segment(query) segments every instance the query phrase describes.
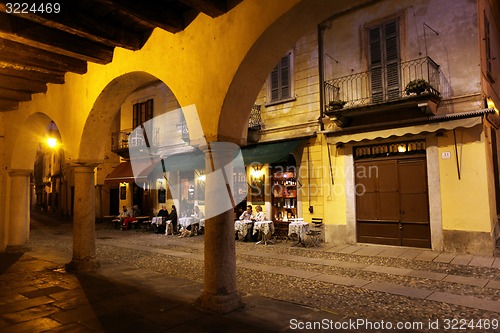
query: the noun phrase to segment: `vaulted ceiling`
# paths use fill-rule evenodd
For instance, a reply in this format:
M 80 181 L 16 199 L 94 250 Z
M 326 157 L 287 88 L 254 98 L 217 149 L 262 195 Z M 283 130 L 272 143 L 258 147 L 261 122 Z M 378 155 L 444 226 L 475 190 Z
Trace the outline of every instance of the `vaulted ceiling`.
M 81 0 L 35 1 L 31 0 L 15 1 L 0 0 L 0 111 L 16 110 L 20 101 L 29 101 L 33 93 L 44 93 L 47 89 L 47 83 L 63 84 L 66 71 L 81 74 L 87 72 L 87 62 L 106 64 L 112 61 L 114 48 L 119 47 L 132 50 L 140 50 L 156 27 L 160 28 L 172 33 L 176 33 L 185 29 L 198 14 L 203 13 L 211 17 L 216 17 L 223 14 L 240 1 L 226 0 Z M 48 13 L 47 4 L 51 5 L 52 13 Z M 41 3 L 46 6 L 40 8 Z

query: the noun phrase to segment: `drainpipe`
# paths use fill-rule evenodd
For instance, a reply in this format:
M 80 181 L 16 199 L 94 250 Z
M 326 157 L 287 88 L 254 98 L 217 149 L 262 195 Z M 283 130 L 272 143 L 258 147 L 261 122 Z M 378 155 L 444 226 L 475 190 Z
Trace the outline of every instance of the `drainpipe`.
M 324 68 L 323 61 L 324 63 L 323 48 L 323 30 L 326 28 L 320 24 L 318 27 L 318 60 L 319 82 L 320 87 L 319 91 L 319 95 L 320 103 L 319 107 L 320 114 L 319 118 L 320 130 L 324 132 L 324 125 L 322 121 L 324 114 Z

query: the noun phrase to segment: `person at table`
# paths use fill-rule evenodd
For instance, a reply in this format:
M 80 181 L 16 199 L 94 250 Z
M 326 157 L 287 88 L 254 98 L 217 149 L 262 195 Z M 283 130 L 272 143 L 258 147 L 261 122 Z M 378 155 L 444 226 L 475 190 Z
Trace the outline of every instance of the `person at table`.
M 254 218 L 254 216 L 252 210 L 252 206 L 250 205 L 248 205 L 246 211 L 245 211 L 240 215 L 239 219 L 242 220 L 253 220 Z
M 152 223 L 153 231 L 158 234 L 160 233 L 164 233 L 166 228 L 166 222 L 168 215 L 169 215 L 165 205 L 163 205 L 157 214 L 157 217 L 161 217 L 161 220 L 158 221 L 154 223 Z
M 177 212 L 176 209 L 175 205 L 172 205 L 172 208 L 170 213 L 167 217 L 167 220 L 171 220 L 173 230 L 173 234 L 177 234 L 178 232 L 177 224 L 178 220 Z
M 169 214 L 168 210 L 167 210 L 165 205 L 164 204 L 158 212 L 157 216 L 160 217 L 167 217 Z
M 127 206 L 123 206 L 122 209 L 122 210 L 118 215 L 117 217 L 120 221 L 120 230 L 123 230 L 123 224 L 125 219 L 131 216 L 131 214 L 129 210 L 128 212 Z
M 123 230 L 128 230 L 130 222 L 131 223 L 138 222 L 136 217 L 140 215 L 140 211 L 138 205 L 134 205 L 132 209 L 132 211 L 129 217 L 126 217 L 123 221 Z
M 256 211 L 255 218 L 254 216 L 255 221 L 259 222 L 267 220 L 265 213 L 262 211 L 262 207 L 259 205 L 258 205 L 255 207 Z

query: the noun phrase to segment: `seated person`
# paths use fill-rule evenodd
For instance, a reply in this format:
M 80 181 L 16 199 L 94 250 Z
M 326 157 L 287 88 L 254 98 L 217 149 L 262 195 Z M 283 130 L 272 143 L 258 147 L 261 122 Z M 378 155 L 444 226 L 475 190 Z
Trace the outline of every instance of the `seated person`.
M 204 218 L 204 214 L 197 205 L 196 207 L 195 205 L 194 209 L 194 213 L 192 216 L 194 220 L 194 223 L 198 223 L 199 228 L 199 232 L 202 232 L 202 228 L 199 223 L 200 223 L 200 220 Z M 189 226 L 188 229 L 190 229 Z
M 265 214 L 262 210 L 262 207 L 259 205 L 258 204 L 255 208 L 257 213 L 256 214 L 254 218 L 255 218 L 255 221 L 262 222 L 260 221 L 265 221 L 267 219 Z
M 177 234 L 178 230 L 177 229 L 177 222 L 178 216 L 177 218 L 177 213 L 175 205 L 172 205 L 172 208 L 170 213 L 167 217 L 166 219 L 169 220 L 171 220 L 173 230 L 173 234 Z
M 254 216 L 252 211 L 252 207 L 253 206 L 249 205 L 247 206 L 247 210 L 242 213 L 239 218 L 241 220 L 253 220 L 254 218 Z
M 136 217 L 140 215 L 140 211 L 138 207 L 138 205 L 134 205 L 132 209 L 132 212 L 129 217 L 126 217 L 123 221 L 123 230 L 128 230 L 130 222 L 131 223 L 133 223 L 137 221 L 137 219 Z
M 165 205 L 163 205 L 161 209 L 158 212 L 157 217 L 162 217 L 161 222 L 153 224 L 154 232 L 158 234 L 161 233 L 165 233 L 166 227 L 166 221 L 168 218 L 169 213 L 168 212 Z
M 131 216 L 131 213 L 128 211 L 127 206 L 123 206 L 122 209 L 122 210 L 117 217 L 119 220 L 120 225 L 120 229 L 123 230 L 123 223 L 125 219 Z

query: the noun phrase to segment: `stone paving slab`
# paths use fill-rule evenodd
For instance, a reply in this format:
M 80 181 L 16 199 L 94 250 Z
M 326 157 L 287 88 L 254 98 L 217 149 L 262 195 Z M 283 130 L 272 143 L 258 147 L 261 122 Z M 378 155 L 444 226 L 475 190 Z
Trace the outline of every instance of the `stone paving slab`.
M 345 247 L 335 252 L 345 254 L 352 254 L 357 251 L 361 249 L 359 248 L 361 247 L 355 246 L 350 245 L 350 246 Z
M 495 258 L 491 257 L 474 256 L 470 262 L 469 265 L 473 266 L 484 267 L 492 267 L 493 261 L 494 263 Z
M 406 251 L 399 256 L 399 258 L 405 259 L 412 260 L 416 258 L 423 252 L 424 252 L 423 250 L 413 249 L 407 249 L 407 251 Z
M 487 284 L 486 286 L 487 288 L 498 289 L 500 290 L 500 281 L 498 280 L 490 280 Z
M 372 282 L 362 288 L 370 290 L 383 292 L 409 297 L 424 299 L 429 296 L 433 292 L 428 290 L 424 289 L 403 286 L 389 283 L 381 282 Z
M 489 281 L 488 279 L 478 278 L 460 276 L 456 275 L 452 275 L 450 274 L 443 279 L 443 281 L 457 283 L 475 286 L 483 288 Z
M 363 246 L 365 247 L 361 247 L 358 251 L 353 252 L 353 254 L 359 255 L 370 256 L 376 256 L 383 252 L 385 249 L 385 248 L 374 246 Z
M 434 292 L 426 299 L 430 300 L 458 305 L 468 307 L 489 311 L 500 313 L 500 302 L 496 301 L 487 300 L 487 299 L 478 298 L 471 296 L 457 295 L 449 293 L 443 292 Z
M 500 258 L 496 257 L 498 258 L 495 258 L 493 263 L 492 266 L 493 268 L 500 269 Z
M 411 273 L 410 271 L 409 276 L 426 279 L 435 280 L 439 281 L 443 279 L 448 275 L 444 273 L 441 273 L 435 272 L 416 270 L 411 270 Z
M 387 274 L 396 275 L 400 275 L 402 276 L 409 275 L 412 270 L 403 268 L 385 266 L 370 265 L 362 269 L 362 270 L 371 272 Z
M 439 254 L 440 253 L 432 251 L 426 250 L 424 251 L 423 251 L 418 255 L 414 258 L 417 260 L 428 261 L 433 261 Z
M 62 326 L 59 322 L 50 318 L 40 318 L 3 328 L 2 329 L 2 333 L 34 333 L 50 331 Z
M 319 281 L 347 286 L 362 287 L 370 283 L 370 281 L 361 279 L 348 277 L 337 275 L 323 274 L 321 274 L 316 276 L 311 278 L 311 279 Z
M 434 262 L 449 263 L 454 259 L 456 255 L 453 253 L 442 252 L 433 260 Z
M 452 259 L 451 264 L 460 265 L 468 265 L 474 256 L 467 254 L 457 254 L 453 260 Z
M 404 253 L 408 251 L 408 249 L 404 248 L 400 248 L 394 247 L 396 248 L 388 248 L 383 250 L 379 255 L 379 256 L 389 258 L 397 258 L 404 254 Z

